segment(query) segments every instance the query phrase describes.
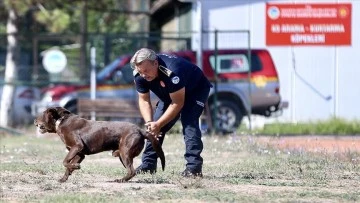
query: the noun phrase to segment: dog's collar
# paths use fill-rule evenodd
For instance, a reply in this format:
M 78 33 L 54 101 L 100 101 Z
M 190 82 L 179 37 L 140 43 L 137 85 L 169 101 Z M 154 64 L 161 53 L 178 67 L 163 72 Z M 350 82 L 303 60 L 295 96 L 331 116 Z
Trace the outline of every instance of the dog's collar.
M 57 131 L 59 127 L 59 126 L 63 120 L 65 118 L 63 117 L 59 118 L 57 121 L 56 119 L 55 126 L 55 130 Z

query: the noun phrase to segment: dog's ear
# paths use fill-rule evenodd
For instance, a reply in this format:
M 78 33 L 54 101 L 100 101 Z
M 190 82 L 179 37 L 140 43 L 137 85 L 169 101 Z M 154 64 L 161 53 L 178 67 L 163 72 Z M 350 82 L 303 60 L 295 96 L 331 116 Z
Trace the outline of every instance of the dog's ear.
M 55 119 L 57 119 L 58 115 L 56 109 L 54 108 L 49 108 L 45 110 L 43 114 L 43 119 L 42 119 L 45 123 L 50 124 L 51 124 L 55 123 Z
M 59 114 L 56 108 L 48 108 L 48 113 L 52 115 L 55 119 L 60 116 L 59 115 Z
M 68 115 L 72 114 L 71 113 L 70 111 L 62 107 L 56 107 L 57 112 L 61 118 L 62 117 Z

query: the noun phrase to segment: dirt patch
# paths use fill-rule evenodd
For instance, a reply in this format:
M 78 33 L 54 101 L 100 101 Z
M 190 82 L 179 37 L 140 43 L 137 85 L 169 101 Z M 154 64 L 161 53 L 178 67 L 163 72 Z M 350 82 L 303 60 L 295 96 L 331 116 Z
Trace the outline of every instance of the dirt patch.
M 85 193 L 89 194 L 94 193 L 115 194 L 120 192 L 118 191 L 131 191 L 135 193 L 140 190 L 159 190 L 172 188 L 176 188 L 175 184 L 164 183 L 160 184 L 151 184 L 151 176 L 140 175 L 129 182 L 120 184 L 115 182 L 108 177 L 97 174 L 87 174 L 79 172 L 66 182 L 61 184 L 57 180 L 63 175 L 59 173 L 48 173 L 48 174 L 28 172 L 3 172 L 1 175 L 5 184 L 3 184 L 0 192 L 1 196 L 0 199 L 6 202 L 10 202 L 25 199 L 29 196 L 37 194 L 36 196 L 50 196 L 55 193 L 62 193 L 66 194 Z
M 259 143 L 266 144 L 279 149 L 302 150 L 312 152 L 337 152 L 341 153 L 350 152 L 360 152 L 360 136 L 281 136 L 279 137 L 260 137 L 257 139 Z

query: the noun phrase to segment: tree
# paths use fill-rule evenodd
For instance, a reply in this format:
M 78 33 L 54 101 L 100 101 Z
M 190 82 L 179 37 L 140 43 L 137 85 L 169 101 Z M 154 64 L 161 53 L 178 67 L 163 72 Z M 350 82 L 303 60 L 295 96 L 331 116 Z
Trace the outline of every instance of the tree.
M 15 91 L 15 87 L 14 83 L 17 79 L 17 64 L 19 56 L 18 39 L 18 30 L 17 26 L 18 16 L 15 9 L 14 10 L 14 5 L 8 2 L 8 17 L 6 29 L 7 29 L 7 43 L 8 41 L 6 58 L 5 77 L 5 84 L 3 88 L 2 98 L 0 106 L 0 126 L 12 126 L 14 122 L 13 121 L 12 113 L 13 109 L 13 102 Z
M 81 29 L 81 16 L 86 17 L 85 20 L 86 25 L 89 24 L 89 30 L 93 32 L 112 33 L 122 32 L 127 30 L 125 15 L 120 13 L 125 10 L 126 0 L 105 0 L 101 1 L 91 0 L 54 0 L 50 1 L 46 0 L 0 0 L 0 17 L 4 17 L 4 7 L 8 14 L 6 23 L 7 43 L 7 52 L 5 66 L 5 83 L 0 103 L 0 126 L 14 126 L 13 117 L 13 106 L 14 96 L 18 79 L 18 67 L 20 55 L 20 49 L 19 36 L 29 36 L 29 33 L 35 34 L 39 32 L 82 34 L 87 36 L 87 30 Z M 84 12 L 87 12 L 87 7 L 91 15 L 87 18 Z M 0 33 L 5 29 L 0 25 Z
M 15 123 L 13 119 L 14 99 L 16 87 L 16 83 L 18 82 L 18 72 L 20 52 L 19 38 L 20 34 L 19 31 L 19 27 L 20 17 L 26 14 L 26 13 L 32 6 L 38 2 L 30 0 L 21 1 L 5 0 L 3 2 L 8 12 L 8 17 L 6 25 L 7 43 L 6 55 L 5 70 L 5 82 L 1 99 L 0 106 L 0 126 L 14 126 Z

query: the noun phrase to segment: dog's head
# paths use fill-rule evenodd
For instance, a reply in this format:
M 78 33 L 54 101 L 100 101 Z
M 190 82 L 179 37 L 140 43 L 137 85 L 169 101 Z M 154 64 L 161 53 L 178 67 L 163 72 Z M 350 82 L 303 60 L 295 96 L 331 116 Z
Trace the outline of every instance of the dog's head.
M 56 121 L 60 119 L 63 119 L 68 116 L 71 115 L 71 112 L 64 108 L 60 107 L 53 107 L 47 109 L 34 120 L 34 122 L 35 126 L 39 129 L 40 133 L 56 133 Z

